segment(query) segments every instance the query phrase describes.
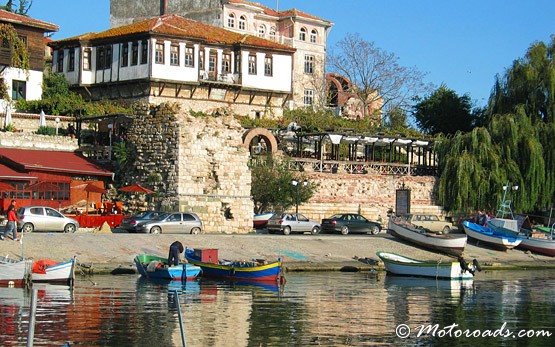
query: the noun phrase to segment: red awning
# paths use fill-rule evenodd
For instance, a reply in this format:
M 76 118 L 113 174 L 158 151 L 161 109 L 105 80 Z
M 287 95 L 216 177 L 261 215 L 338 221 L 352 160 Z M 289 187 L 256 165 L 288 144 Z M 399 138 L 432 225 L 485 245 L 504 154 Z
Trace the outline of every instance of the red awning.
M 119 188 L 119 191 L 124 192 L 137 193 L 152 194 L 155 192 L 138 184 L 134 184 L 132 185 L 126 186 Z

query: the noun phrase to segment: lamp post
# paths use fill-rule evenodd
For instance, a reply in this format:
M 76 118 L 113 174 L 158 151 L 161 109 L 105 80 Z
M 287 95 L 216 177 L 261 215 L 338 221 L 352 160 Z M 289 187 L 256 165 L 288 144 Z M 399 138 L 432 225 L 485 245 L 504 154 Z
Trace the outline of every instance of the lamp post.
M 517 185 L 513 185 L 507 181 L 507 185 L 503 185 L 503 192 L 504 190 L 502 202 L 498 214 L 502 219 L 507 212 L 511 215 L 512 220 L 514 218 L 511 206 L 511 200 L 506 200 L 508 192 L 509 191 L 511 190 L 516 192 L 519 188 L 519 186 Z
M 107 125 L 109 130 L 109 149 L 108 158 L 111 162 L 112 150 L 112 140 L 113 124 L 111 123 Z
M 309 181 L 305 180 L 302 183 L 300 182 L 294 179 L 291 182 L 291 183 L 295 189 L 295 213 L 298 214 L 299 199 L 300 195 L 300 191 L 301 183 L 302 185 L 303 186 L 307 186 Z
M 55 118 L 56 128 L 56 135 L 58 135 L 58 131 L 60 122 L 60 118 L 58 117 Z

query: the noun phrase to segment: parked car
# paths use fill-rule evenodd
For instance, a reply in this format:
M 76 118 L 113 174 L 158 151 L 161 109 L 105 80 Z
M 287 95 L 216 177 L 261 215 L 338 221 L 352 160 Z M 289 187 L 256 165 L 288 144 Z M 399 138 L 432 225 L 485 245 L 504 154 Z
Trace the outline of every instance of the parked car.
M 152 211 L 145 211 L 140 213 L 123 219 L 119 227 L 120 228 L 130 233 L 140 232 L 140 224 L 151 220 L 160 218 L 162 215 L 166 215 L 168 212 Z
M 342 214 L 336 214 L 326 219 L 323 219 L 321 224 L 322 228 L 322 232 L 330 232 L 332 233 L 339 232 L 344 235 L 351 233 L 369 233 L 373 235 L 377 234 L 381 231 L 382 227 L 380 223 L 369 220 L 360 214 L 348 213 L 344 213 Z
M 18 222 L 18 229 L 23 232 L 46 231 L 73 233 L 79 228 L 79 223 L 74 219 L 65 216 L 58 211 L 50 207 L 42 206 L 28 206 L 26 207 L 21 207 L 17 210 L 17 214 L 20 220 Z
M 444 220 L 440 219 L 437 215 L 429 214 L 409 214 L 405 216 L 406 220 L 412 224 L 435 233 L 446 234 L 458 230 L 451 222 Z
M 162 214 L 156 219 L 154 219 L 140 223 L 136 228 L 139 232 L 155 234 L 166 233 L 181 233 L 200 234 L 203 229 L 203 224 L 200 218 L 195 213 L 189 213 L 171 212 L 173 213 Z
M 295 214 L 279 213 L 273 215 L 268 221 L 266 227 L 269 233 L 281 232 L 285 235 L 288 235 L 292 233 L 300 233 L 309 232 L 314 235 L 319 233 L 321 228 L 319 223 L 310 220 L 302 214 Z

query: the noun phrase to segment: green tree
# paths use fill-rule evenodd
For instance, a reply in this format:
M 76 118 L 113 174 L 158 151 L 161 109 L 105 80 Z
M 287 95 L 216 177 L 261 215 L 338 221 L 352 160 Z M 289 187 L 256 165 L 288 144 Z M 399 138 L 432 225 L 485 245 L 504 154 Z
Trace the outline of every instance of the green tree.
M 260 213 L 265 211 L 274 210 L 284 211 L 297 203 L 302 204 L 310 199 L 314 193 L 316 186 L 313 182 L 306 185 L 301 184 L 296 187 L 292 185 L 292 180 L 296 180 L 300 182 L 305 181 L 305 177 L 301 174 L 295 173 L 289 170 L 286 162 L 276 159 L 271 156 L 267 156 L 251 163 L 251 170 L 252 182 L 251 193 L 255 207 L 255 213 Z
M 470 97 L 466 94 L 462 96 L 458 96 L 456 92 L 442 85 L 426 98 L 419 102 L 414 107 L 414 117 L 419 128 L 425 132 L 431 134 L 436 134 L 440 133 L 447 134 L 453 134 L 459 131 L 467 132 L 472 129 L 477 117 L 472 111 L 472 105 Z
M 11 51 L 11 66 L 16 68 L 20 68 L 24 70 L 29 70 L 29 57 L 27 48 L 26 44 L 20 37 L 12 25 L 0 23 L 0 41 L 7 43 L 8 47 Z
M 26 15 L 27 15 L 28 12 L 33 2 L 32 0 L 20 0 L 16 8 L 15 4 L 13 0 L 8 0 L 4 6 L 0 6 L 2 9 L 19 14 Z

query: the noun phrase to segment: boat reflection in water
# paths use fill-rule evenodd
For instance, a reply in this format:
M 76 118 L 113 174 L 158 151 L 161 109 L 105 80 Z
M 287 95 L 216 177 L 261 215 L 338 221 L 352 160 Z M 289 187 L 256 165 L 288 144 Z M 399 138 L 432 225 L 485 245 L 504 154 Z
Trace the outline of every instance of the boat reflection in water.
M 420 288 L 425 288 L 432 295 L 440 293 L 443 295 L 449 294 L 452 299 L 462 300 L 467 293 L 471 293 L 474 289 L 474 283 L 473 279 L 457 280 L 437 279 L 418 277 L 399 276 L 388 274 L 385 278 L 385 288 L 398 291 L 408 291 L 406 290 L 414 291 Z

